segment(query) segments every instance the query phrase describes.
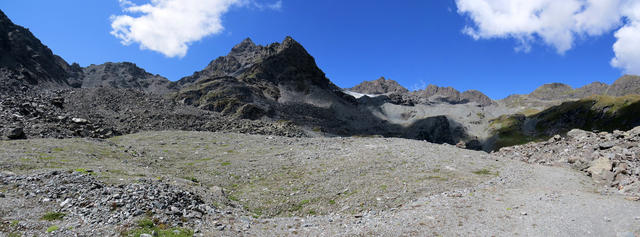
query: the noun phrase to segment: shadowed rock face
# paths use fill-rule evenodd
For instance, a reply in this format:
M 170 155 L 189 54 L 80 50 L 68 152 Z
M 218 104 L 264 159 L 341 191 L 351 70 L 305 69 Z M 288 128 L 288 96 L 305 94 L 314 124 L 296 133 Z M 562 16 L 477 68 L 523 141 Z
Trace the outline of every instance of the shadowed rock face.
M 376 94 L 399 93 L 408 93 L 409 91 L 394 80 L 386 79 L 383 76 L 378 79 L 373 81 L 366 81 L 352 88 L 348 89 L 348 90 L 359 93 L 366 94 Z
M 314 100 L 320 103 L 333 104 L 348 103 L 349 98 L 342 93 L 340 89 L 328 80 L 325 75 L 317 66 L 313 57 L 297 42 L 288 36 L 283 42 L 264 46 L 256 45 L 248 38 L 233 48 L 230 53 L 211 62 L 205 69 L 177 82 L 183 88 L 176 96 L 177 100 L 203 108 L 231 114 L 236 112 L 246 104 L 254 104 L 248 111 L 255 114 L 262 109 L 264 115 L 268 111 L 273 111 L 277 103 L 307 103 L 307 100 Z
M 68 87 L 67 77 L 69 77 L 71 69 L 67 63 L 60 57 L 53 54 L 51 50 L 40 42 L 29 30 L 15 24 L 0 10 L 0 86 L 7 88 L 9 90 L 36 85 L 43 88 L 57 88 Z

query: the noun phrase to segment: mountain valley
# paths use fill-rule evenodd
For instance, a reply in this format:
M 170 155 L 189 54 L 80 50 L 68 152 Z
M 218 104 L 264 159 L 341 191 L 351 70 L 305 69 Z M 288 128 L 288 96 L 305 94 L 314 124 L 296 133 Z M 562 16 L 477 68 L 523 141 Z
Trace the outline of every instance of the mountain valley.
M 624 75 L 610 85 L 598 81 L 576 89 L 561 83 L 545 84 L 530 93 L 495 100 L 476 90 L 459 91 L 454 88 L 431 85 L 412 92 L 395 81 L 384 77 L 342 89 L 328 78 L 304 47 L 291 37 L 269 45 L 256 45 L 249 37 L 232 48 L 228 54 L 212 60 L 204 69 L 176 81 L 152 74 L 130 62 L 108 63 L 83 67 L 56 55 L 26 28 L 16 25 L 0 10 L 0 236 L 372 236 L 532 236 L 640 236 L 640 100 L 640 76 Z

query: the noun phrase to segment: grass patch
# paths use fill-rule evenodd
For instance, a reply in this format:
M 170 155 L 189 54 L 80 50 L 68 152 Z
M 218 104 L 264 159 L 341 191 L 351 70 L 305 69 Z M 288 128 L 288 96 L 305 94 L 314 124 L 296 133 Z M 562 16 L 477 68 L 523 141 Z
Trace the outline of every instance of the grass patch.
M 91 174 L 89 175 L 93 174 L 93 171 L 82 168 L 76 168 L 78 169 L 74 169 L 73 171 L 78 172 L 85 174 Z
M 193 231 L 189 229 L 183 228 L 168 228 L 167 225 L 159 223 L 156 221 L 146 218 L 145 218 L 138 221 L 138 228 L 122 233 L 122 236 L 133 237 L 138 237 L 143 234 L 150 234 L 155 231 L 159 236 L 174 237 L 189 237 L 193 236 Z
M 185 179 L 190 181 L 194 183 L 199 183 L 199 180 L 195 177 L 185 177 Z
M 58 220 L 62 220 L 65 215 L 66 217 L 66 214 L 65 213 L 57 212 L 48 212 L 41 218 L 42 220 L 51 221 Z
M 226 162 L 222 162 L 221 165 L 222 166 L 227 166 L 231 165 L 231 162 L 225 161 Z
M 50 233 L 56 231 L 60 229 L 61 228 L 55 225 L 48 227 L 46 231 L 48 233 Z
M 494 173 L 491 171 L 487 169 L 480 169 L 482 170 L 478 170 L 471 172 L 477 175 L 494 175 L 498 176 L 498 172 Z

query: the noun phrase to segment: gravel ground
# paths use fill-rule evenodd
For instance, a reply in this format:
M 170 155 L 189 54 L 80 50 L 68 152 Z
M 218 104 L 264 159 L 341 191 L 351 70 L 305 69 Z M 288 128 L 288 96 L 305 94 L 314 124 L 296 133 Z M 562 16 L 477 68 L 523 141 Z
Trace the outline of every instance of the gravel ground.
M 640 236 L 640 203 L 617 195 L 603 195 L 602 188 L 582 173 L 568 168 L 533 165 L 476 151 L 463 150 L 450 145 L 438 145 L 415 140 L 380 138 L 291 138 L 274 136 L 203 132 L 166 131 L 162 132 L 146 132 L 105 139 L 36 139 L 16 141 L 0 141 L 0 167 L 5 173 L 0 183 L 0 191 L 4 196 L 0 201 L 0 232 L 47 236 L 47 229 L 54 225 L 68 229 L 52 231 L 49 235 L 63 236 L 139 234 L 147 230 L 138 225 L 146 218 L 155 219 L 154 228 L 180 227 L 203 236 L 284 236 L 291 235 L 314 236 L 512 236 L 516 235 L 535 236 Z M 159 187 L 170 193 L 192 193 L 185 196 L 186 202 L 201 200 L 213 212 L 203 211 L 201 217 L 194 219 L 185 210 L 172 216 L 171 205 L 150 207 L 149 201 L 130 202 L 130 207 L 114 212 L 102 212 L 87 208 L 104 222 L 130 208 L 144 213 L 130 213 L 108 225 L 78 222 L 84 218 L 82 202 L 70 201 L 74 210 L 59 207 L 66 199 L 55 182 L 46 178 L 53 170 L 66 175 L 85 177 L 71 180 L 88 180 L 75 183 L 86 189 L 97 183 L 104 188 L 131 198 L 137 192 L 150 193 Z M 66 214 L 61 220 L 48 221 L 41 218 L 52 210 Z M 100 195 L 88 195 L 97 207 L 108 205 Z M 39 176 L 42 184 L 17 182 L 17 175 L 25 180 Z M 29 192 L 35 187 L 47 192 Z M 51 198 L 46 204 L 41 203 L 44 198 Z M 189 205 L 179 204 L 190 211 Z

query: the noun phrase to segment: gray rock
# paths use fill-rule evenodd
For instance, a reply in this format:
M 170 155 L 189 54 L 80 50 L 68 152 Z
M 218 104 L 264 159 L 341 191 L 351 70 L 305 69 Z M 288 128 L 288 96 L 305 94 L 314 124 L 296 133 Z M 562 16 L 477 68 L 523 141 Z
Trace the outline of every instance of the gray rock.
M 88 122 L 88 120 L 81 118 L 72 118 L 72 122 L 76 123 L 77 124 L 87 124 Z
M 599 146 L 600 149 L 603 150 L 609 149 L 615 146 L 617 144 L 613 141 L 608 141 L 606 142 L 600 143 Z
M 13 128 L 8 130 L 6 136 L 8 138 L 12 140 L 22 139 L 26 139 L 26 136 L 24 132 L 23 128 L 19 127 L 17 128 Z
M 366 81 L 352 88 L 348 89 L 348 90 L 359 93 L 366 94 L 378 94 L 397 93 L 401 94 L 410 92 L 394 80 L 386 79 L 383 76 L 378 79 L 373 81 Z
M 140 237 L 154 237 L 150 234 L 142 233 L 144 234 L 140 234 Z
M 611 171 L 613 167 L 612 161 L 607 158 L 602 157 L 598 159 L 593 161 L 590 166 L 587 170 L 591 175 L 595 181 L 603 181 L 601 180 L 609 181 L 613 178 L 613 174 Z
M 578 129 L 572 129 L 567 133 L 567 137 L 574 139 L 579 141 L 584 139 L 588 137 L 589 135 L 589 133 L 585 131 Z

